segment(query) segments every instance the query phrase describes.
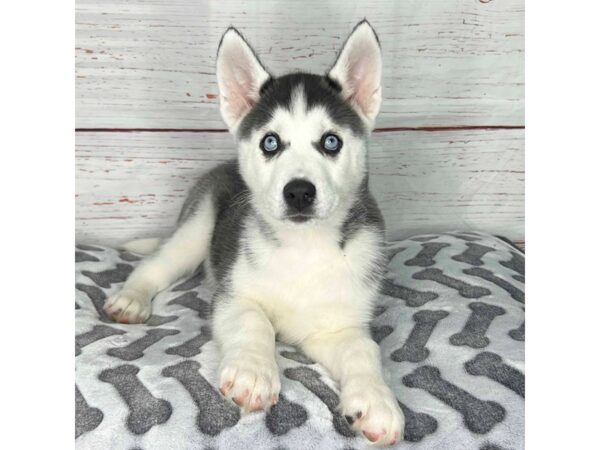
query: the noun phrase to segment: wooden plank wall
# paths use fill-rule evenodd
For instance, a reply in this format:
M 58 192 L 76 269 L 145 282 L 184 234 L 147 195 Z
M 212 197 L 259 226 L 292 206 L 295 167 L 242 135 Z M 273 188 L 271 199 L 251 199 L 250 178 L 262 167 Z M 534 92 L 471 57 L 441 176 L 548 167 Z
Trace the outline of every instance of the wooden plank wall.
M 370 147 L 371 184 L 386 218 L 390 235 L 397 237 L 447 229 L 480 229 L 521 241 L 524 237 L 524 9 L 522 0 L 335 1 L 307 0 L 302 1 L 100 0 L 76 0 L 76 236 L 79 241 L 113 244 L 135 237 L 163 235 L 169 231 L 187 190 L 195 176 L 235 154 L 232 137 L 226 133 L 218 111 L 214 58 L 220 35 L 228 25 L 236 25 L 253 45 L 266 65 L 275 75 L 298 69 L 322 73 L 331 65 L 342 42 L 356 22 L 366 16 L 380 35 L 384 57 L 383 108 Z

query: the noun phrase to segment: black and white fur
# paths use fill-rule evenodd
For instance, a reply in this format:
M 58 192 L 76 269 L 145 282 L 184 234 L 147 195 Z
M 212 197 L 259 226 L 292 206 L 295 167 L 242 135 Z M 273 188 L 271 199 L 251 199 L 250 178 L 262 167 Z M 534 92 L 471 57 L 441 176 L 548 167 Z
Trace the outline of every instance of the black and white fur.
M 151 298 L 177 280 L 194 272 L 203 261 L 217 288 L 213 301 L 213 333 L 221 349 L 220 392 L 248 411 L 266 409 L 277 401 L 280 390 L 279 372 L 275 360 L 275 337 L 298 346 L 310 357 L 325 366 L 340 386 L 340 410 L 369 441 L 385 445 L 403 438 L 404 418 L 394 395 L 383 379 L 379 347 L 370 337 L 368 328 L 384 265 L 384 227 L 382 216 L 368 190 L 367 140 L 381 105 L 381 53 L 377 36 L 367 21 L 362 21 L 352 32 L 327 76 L 298 73 L 275 77 L 268 73 L 245 40 L 234 28 L 227 29 L 218 49 L 217 72 L 222 116 L 238 143 L 238 160 L 223 164 L 202 177 L 192 189 L 182 209 L 175 233 L 158 247 L 156 239 L 135 241 L 127 247 L 137 252 L 154 251 L 132 273 L 120 292 L 108 300 L 105 310 L 116 322 L 141 323 L 151 315 Z M 333 152 L 324 148 L 324 137 L 334 134 L 342 148 Z M 266 135 L 276 135 L 279 144 L 273 153 L 263 150 Z

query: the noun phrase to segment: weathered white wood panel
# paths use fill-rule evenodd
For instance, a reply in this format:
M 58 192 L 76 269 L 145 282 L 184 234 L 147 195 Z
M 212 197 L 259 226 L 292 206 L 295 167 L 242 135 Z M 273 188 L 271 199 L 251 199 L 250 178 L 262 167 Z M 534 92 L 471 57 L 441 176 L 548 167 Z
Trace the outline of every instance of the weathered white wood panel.
M 485 230 L 519 240 L 523 239 L 524 193 L 523 130 L 457 130 L 433 132 L 395 132 L 375 133 L 371 139 L 370 158 L 371 187 L 384 213 L 390 236 L 401 237 L 416 233 L 454 229 L 474 229 Z M 76 221 L 77 239 L 82 242 L 115 244 L 131 238 L 164 235 L 171 230 L 187 191 L 197 176 L 219 163 L 235 155 L 232 137 L 225 133 L 163 133 L 141 132 L 117 133 L 79 132 L 76 138 Z
M 297 68 L 322 73 L 331 65 L 342 42 L 356 22 L 366 16 L 379 33 L 384 53 L 383 109 L 378 123 L 380 127 L 404 127 L 470 125 L 523 125 L 524 9 L 523 0 L 484 1 L 480 0 L 332 1 L 314 0 L 292 1 L 263 0 L 259 1 L 141 0 L 76 0 L 76 126 L 83 128 L 224 128 L 217 109 L 217 90 L 214 72 L 214 57 L 221 33 L 231 24 L 237 26 L 253 44 L 267 66 L 277 75 Z

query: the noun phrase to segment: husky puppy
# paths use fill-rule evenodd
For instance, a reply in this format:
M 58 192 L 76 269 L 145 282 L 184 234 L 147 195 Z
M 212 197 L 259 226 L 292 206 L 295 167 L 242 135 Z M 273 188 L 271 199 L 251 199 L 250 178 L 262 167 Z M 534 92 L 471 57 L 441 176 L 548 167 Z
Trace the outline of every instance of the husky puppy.
M 127 248 L 140 252 L 154 251 L 131 274 L 121 291 L 107 301 L 105 311 L 114 320 L 125 323 L 142 323 L 150 316 L 153 297 L 179 279 L 194 272 L 202 262 L 216 286 L 213 302 L 213 333 L 223 355 L 218 378 L 221 393 L 248 412 L 265 409 L 277 402 L 281 384 L 275 358 L 275 337 L 296 346 L 327 369 L 340 386 L 340 411 L 372 443 L 390 445 L 403 438 L 404 418 L 395 397 L 383 378 L 379 346 L 370 338 L 369 323 L 385 265 L 384 248 L 384 224 L 379 210 L 367 187 L 367 140 L 381 105 L 381 53 L 377 35 L 367 21 L 362 21 L 353 29 L 331 70 L 324 76 L 297 72 L 276 78 L 266 70 L 242 35 L 234 28 L 227 29 L 220 43 L 216 60 L 221 113 L 238 146 L 238 159 L 219 166 L 199 179 L 183 205 L 176 231 L 159 246 L 156 240 L 136 240 Z

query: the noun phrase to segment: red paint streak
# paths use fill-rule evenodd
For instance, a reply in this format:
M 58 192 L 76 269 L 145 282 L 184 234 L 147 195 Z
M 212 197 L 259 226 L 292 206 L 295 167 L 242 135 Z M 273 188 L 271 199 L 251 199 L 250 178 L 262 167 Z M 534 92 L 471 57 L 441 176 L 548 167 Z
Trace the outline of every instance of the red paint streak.
M 108 205 L 112 205 L 115 203 L 111 202 L 96 202 L 92 204 L 95 205 L 99 205 L 97 206 Z
M 215 99 L 219 96 L 217 94 L 207 93 L 206 96 L 209 99 Z
M 138 200 L 130 200 L 130 199 L 126 197 L 122 197 L 119 201 L 121 203 L 128 203 L 133 204 L 141 202 Z

